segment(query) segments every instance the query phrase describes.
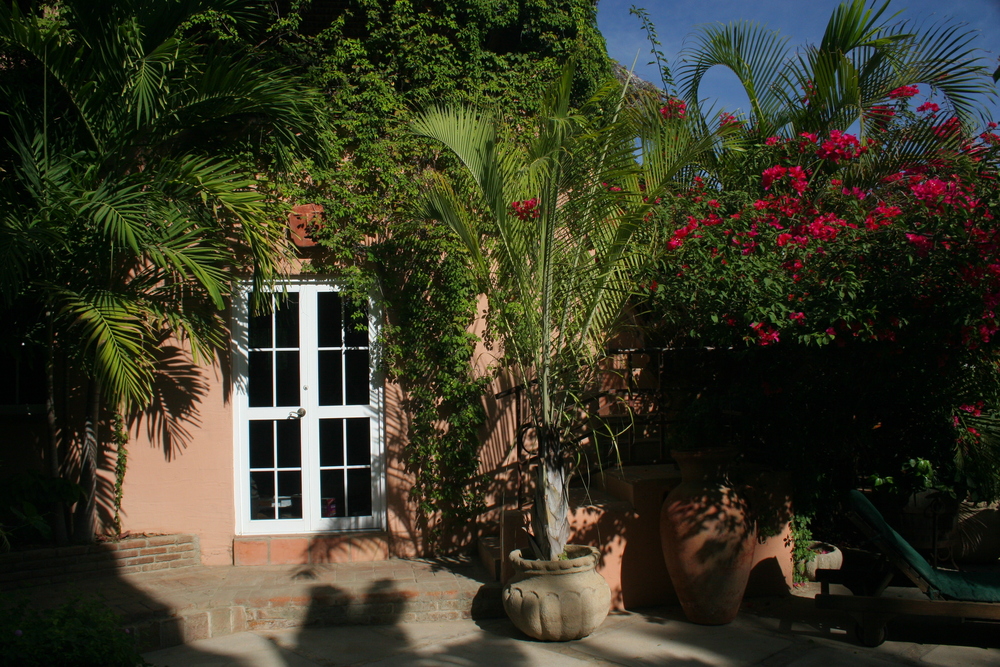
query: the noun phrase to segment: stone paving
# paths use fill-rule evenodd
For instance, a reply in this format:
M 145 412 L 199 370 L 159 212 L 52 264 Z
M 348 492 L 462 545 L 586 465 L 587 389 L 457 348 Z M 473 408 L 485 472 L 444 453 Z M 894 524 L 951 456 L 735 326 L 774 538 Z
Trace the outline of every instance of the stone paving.
M 75 595 L 98 596 L 119 613 L 137 633 L 144 648 L 158 648 L 251 630 L 273 630 L 310 625 L 351 624 L 385 624 L 441 621 L 502 616 L 498 583 L 490 581 L 483 567 L 470 561 L 394 560 L 339 564 L 243 567 L 194 567 L 176 571 L 134 574 L 81 581 L 73 585 L 43 586 L 13 593 L 39 606 L 54 605 Z
M 811 598 L 792 597 L 749 601 L 733 624 L 715 627 L 688 624 L 679 608 L 661 608 L 612 614 L 589 638 L 565 643 L 536 642 L 522 635 L 505 619 L 470 620 L 357 627 L 300 628 L 242 633 L 144 654 L 145 659 L 157 667 L 338 667 L 357 666 L 400 667 L 482 666 L 567 667 L 619 666 L 726 667 L 995 667 L 1000 664 L 1000 639 L 994 626 L 978 624 L 954 625 L 895 623 L 890 627 L 890 641 L 875 649 L 858 646 L 850 633 L 851 618 L 814 609 Z
M 568 643 L 537 642 L 524 637 L 503 617 L 499 587 L 477 563 L 465 561 L 389 560 L 360 563 L 287 566 L 202 567 L 83 580 L 72 586 L 44 586 L 12 592 L 40 606 L 54 605 L 74 595 L 98 595 L 124 616 L 139 638 L 147 660 L 158 667 L 253 667 L 511 665 L 548 667 L 596 665 L 707 667 L 831 667 L 949 666 L 996 667 L 1000 664 L 1000 625 L 899 617 L 889 625 L 890 640 L 875 650 L 859 646 L 853 636 L 853 619 L 841 613 L 816 609 L 812 597 L 817 591 L 807 586 L 786 597 L 747 599 L 736 622 L 719 628 L 688 624 L 679 608 L 671 607 L 613 613 L 591 637 Z

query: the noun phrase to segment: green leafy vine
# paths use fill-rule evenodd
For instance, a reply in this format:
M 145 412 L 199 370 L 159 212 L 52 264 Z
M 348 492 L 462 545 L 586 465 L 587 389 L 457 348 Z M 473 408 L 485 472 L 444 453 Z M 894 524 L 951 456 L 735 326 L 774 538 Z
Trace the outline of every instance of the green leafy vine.
M 128 441 L 128 434 L 125 424 L 125 420 L 122 414 L 116 413 L 113 424 L 113 441 L 116 447 L 114 498 L 114 519 L 115 533 L 117 537 L 121 537 L 121 522 L 120 515 L 123 497 L 123 484 L 127 466 L 127 452 L 126 445 Z
M 413 208 L 426 167 L 449 170 L 449 161 L 404 129 L 414 110 L 437 104 L 470 104 L 516 118 L 529 118 L 539 107 L 544 88 L 572 52 L 580 63 L 574 89 L 579 99 L 586 99 L 610 69 L 592 0 L 458 0 L 430 0 L 420 3 L 383 0 L 355 0 L 345 3 L 296 0 L 286 14 L 273 20 L 270 32 L 283 60 L 327 94 L 329 126 L 321 131 L 321 143 L 329 154 L 323 164 L 305 164 L 295 182 L 258 184 L 271 189 L 279 200 L 323 205 L 326 224 L 316 235 L 324 249 L 307 270 L 334 275 L 356 297 L 378 293 L 385 316 L 378 345 L 385 374 L 403 389 L 408 420 L 405 463 L 414 480 L 412 494 L 434 537 L 456 521 L 467 520 L 483 508 L 479 469 L 479 431 L 484 421 L 483 394 L 489 378 L 474 376 L 471 364 L 477 338 L 468 332 L 477 316 L 478 294 L 452 232 L 425 220 Z

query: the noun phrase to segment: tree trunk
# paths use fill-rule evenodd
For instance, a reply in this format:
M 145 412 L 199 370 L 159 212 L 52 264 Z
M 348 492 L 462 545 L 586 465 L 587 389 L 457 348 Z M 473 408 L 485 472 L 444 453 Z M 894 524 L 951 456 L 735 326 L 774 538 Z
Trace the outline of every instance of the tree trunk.
M 51 477 L 57 480 L 61 475 L 61 463 L 59 451 L 61 435 L 56 415 L 55 400 L 55 337 L 51 311 L 47 316 L 48 321 L 47 330 L 46 386 L 46 414 L 49 433 L 48 452 L 48 466 Z M 65 510 L 63 502 L 57 501 L 52 503 L 50 508 L 51 518 L 52 537 L 57 545 L 62 546 L 68 544 L 68 533 L 65 518 Z
M 549 428 L 541 428 L 539 432 L 539 461 L 537 472 L 534 508 L 532 514 L 534 538 L 533 547 L 537 558 L 544 560 L 552 560 L 558 558 L 564 551 L 570 536 L 568 491 L 565 458 L 558 435 Z
M 80 456 L 80 483 L 86 495 L 84 499 L 77 503 L 74 519 L 74 542 L 92 543 L 95 537 L 96 511 L 98 431 L 101 404 L 100 399 L 101 387 L 99 381 L 95 379 L 89 383 L 88 408 L 84 439 L 82 444 Z

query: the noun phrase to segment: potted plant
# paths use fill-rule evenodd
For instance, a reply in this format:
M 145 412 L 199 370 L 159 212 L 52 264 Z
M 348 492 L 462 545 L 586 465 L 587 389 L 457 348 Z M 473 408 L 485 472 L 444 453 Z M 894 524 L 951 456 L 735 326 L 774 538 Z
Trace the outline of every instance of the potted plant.
M 505 609 L 519 628 L 535 638 L 563 640 L 585 636 L 603 620 L 610 607 L 610 591 L 594 568 L 600 555 L 593 547 L 567 545 L 570 536 L 568 487 L 576 432 L 584 422 L 599 382 L 599 364 L 632 289 L 633 267 L 641 255 L 631 241 L 661 183 L 674 171 L 665 166 L 664 151 L 644 163 L 662 167 L 657 178 L 640 179 L 640 165 L 634 157 L 635 139 L 643 127 L 660 128 L 659 101 L 644 99 L 620 84 L 610 84 L 577 112 L 569 106 L 573 67 L 568 65 L 549 92 L 537 125 L 508 137 L 490 116 L 463 109 L 432 109 L 420 115 L 412 124 L 415 133 L 444 143 L 461 161 L 472 187 L 462 190 L 462 180 L 434 172 L 425 200 L 425 215 L 449 224 L 464 242 L 470 263 L 489 302 L 488 321 L 502 349 L 501 366 L 521 385 L 529 407 L 538 449 L 529 553 L 514 552 L 510 559 L 520 571 L 504 592 Z M 575 582 L 582 585 L 562 611 L 541 619 L 550 609 L 530 602 Z M 588 603 L 592 610 L 576 616 L 577 600 Z M 687 158 L 682 149 L 672 151 L 679 164 Z M 646 145 L 664 146 L 658 138 L 650 138 Z

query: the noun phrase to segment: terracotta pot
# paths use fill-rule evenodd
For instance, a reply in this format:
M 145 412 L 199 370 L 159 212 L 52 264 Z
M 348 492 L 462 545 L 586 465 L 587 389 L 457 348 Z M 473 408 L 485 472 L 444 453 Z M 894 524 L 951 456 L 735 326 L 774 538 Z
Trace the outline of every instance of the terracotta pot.
M 756 533 L 745 499 L 728 484 L 724 473 L 726 464 L 736 455 L 732 449 L 716 448 L 693 451 L 677 451 L 671 453 L 681 470 L 682 481 L 665 499 L 660 518 L 661 538 L 666 566 L 687 618 L 695 624 L 719 625 L 731 622 L 738 613 L 753 561 Z
M 519 550 L 511 551 L 510 558 L 516 573 L 512 580 L 503 588 L 503 605 L 508 616 L 518 629 L 537 640 L 566 641 L 586 637 L 601 624 L 609 612 L 611 600 L 610 588 L 604 578 L 595 569 L 600 557 L 599 551 L 594 547 L 578 545 L 567 545 L 566 550 L 569 558 L 565 560 L 543 561 L 525 558 Z

